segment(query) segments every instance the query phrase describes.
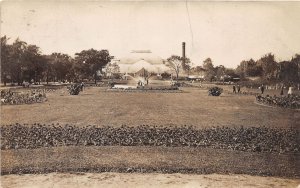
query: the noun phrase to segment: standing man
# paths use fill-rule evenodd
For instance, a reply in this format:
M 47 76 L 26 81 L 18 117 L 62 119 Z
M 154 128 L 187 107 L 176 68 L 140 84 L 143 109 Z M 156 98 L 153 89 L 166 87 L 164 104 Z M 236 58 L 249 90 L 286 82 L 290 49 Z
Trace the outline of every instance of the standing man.
M 284 94 L 284 89 L 283 91 L 284 87 L 282 84 L 280 95 L 283 96 Z
M 264 88 L 265 90 L 263 83 L 260 89 L 261 89 L 261 94 L 265 93 L 264 92 Z
M 240 92 L 240 85 L 237 85 L 237 90 L 239 94 Z
M 84 85 L 83 81 L 80 86 L 81 87 L 81 91 L 83 91 Z
M 233 85 L 233 93 L 236 93 L 236 87 L 237 86 Z

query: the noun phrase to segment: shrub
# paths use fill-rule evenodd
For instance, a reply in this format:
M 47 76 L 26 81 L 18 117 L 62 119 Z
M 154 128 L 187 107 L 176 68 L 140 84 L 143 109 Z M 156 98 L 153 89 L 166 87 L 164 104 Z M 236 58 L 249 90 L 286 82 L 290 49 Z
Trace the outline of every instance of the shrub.
M 210 96 L 217 96 L 221 95 L 221 94 L 223 91 L 223 89 L 219 87 L 213 87 L 208 90 L 210 91 L 208 91 Z
M 71 85 L 68 87 L 68 91 L 70 95 L 78 95 L 80 93 L 81 89 L 81 85 L 79 84 L 73 84 L 75 85 Z

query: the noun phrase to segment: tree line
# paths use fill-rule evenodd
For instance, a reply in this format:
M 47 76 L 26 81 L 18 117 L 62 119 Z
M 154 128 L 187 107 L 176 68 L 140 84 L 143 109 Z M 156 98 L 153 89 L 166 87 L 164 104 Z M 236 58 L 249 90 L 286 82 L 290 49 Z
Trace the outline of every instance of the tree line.
M 70 55 L 62 53 L 53 53 L 49 55 L 42 54 L 39 47 L 35 45 L 29 44 L 17 38 L 12 44 L 8 44 L 9 37 L 5 36 L 1 37 L 1 38 L 1 80 L 5 86 L 8 82 L 20 84 L 21 86 L 24 81 L 29 82 L 48 82 L 63 82 L 68 81 L 77 82 L 86 79 L 94 79 L 95 83 L 101 74 L 99 71 L 113 59 L 108 50 L 97 50 L 93 49 L 85 50 L 75 54 L 75 58 L 72 58 Z
M 257 78 L 260 82 L 273 83 L 282 83 L 286 84 L 299 83 L 300 81 L 300 55 L 296 54 L 289 60 L 281 61 L 277 62 L 275 59 L 275 54 L 269 53 L 256 60 L 251 59 L 241 61 L 239 65 L 234 69 L 226 68 L 224 65 L 214 66 L 211 58 L 208 58 L 204 61 L 202 66 L 198 66 L 191 68 L 194 73 L 200 72 L 204 72 L 204 79 L 208 81 L 225 81 L 232 80 L 232 78 L 237 78 L 240 80 L 249 80 L 249 78 Z
M 53 53 L 49 55 L 42 54 L 39 47 L 35 45 L 29 44 L 17 38 L 12 44 L 8 44 L 9 39 L 6 35 L 1 38 L 1 80 L 5 85 L 9 82 L 21 85 L 24 81 L 29 82 L 57 82 L 63 82 L 67 81 L 72 82 L 82 81 L 84 79 L 92 79 L 96 82 L 102 74 L 102 69 L 106 72 L 110 72 L 114 74 L 119 72 L 119 68 L 115 62 L 110 62 L 114 57 L 110 55 L 108 50 L 103 50 L 89 49 L 76 53 L 74 58 L 67 54 L 61 53 Z M 208 81 L 227 81 L 233 78 L 238 78 L 242 80 L 246 80 L 250 77 L 258 77 L 260 81 L 267 82 L 296 83 L 300 81 L 300 54 L 295 54 L 290 60 L 277 62 L 274 54 L 269 53 L 257 60 L 252 59 L 241 61 L 239 65 L 234 69 L 226 68 L 224 65 L 214 66 L 211 58 L 204 59 L 202 66 L 191 67 L 191 59 L 173 55 L 167 59 L 167 65 L 175 73 L 177 80 L 180 72 L 187 74 L 203 74 L 203 78 Z

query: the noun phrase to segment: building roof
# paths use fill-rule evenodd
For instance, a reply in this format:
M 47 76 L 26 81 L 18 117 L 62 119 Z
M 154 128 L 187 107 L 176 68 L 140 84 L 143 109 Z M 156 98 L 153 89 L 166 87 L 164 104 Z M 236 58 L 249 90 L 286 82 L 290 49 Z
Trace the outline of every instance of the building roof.
M 164 60 L 160 57 L 152 53 L 151 51 L 147 50 L 135 50 L 133 51 L 125 56 L 126 57 L 120 58 L 119 64 L 133 64 L 141 60 L 143 60 L 151 64 L 164 64 Z
M 160 73 L 167 71 L 169 71 L 170 68 L 165 65 L 165 61 L 160 57 L 154 54 L 149 50 L 135 50 L 133 51 L 122 58 L 120 58 L 118 62 L 117 62 L 120 68 L 120 72 L 123 73 L 135 73 L 143 68 L 149 72 Z

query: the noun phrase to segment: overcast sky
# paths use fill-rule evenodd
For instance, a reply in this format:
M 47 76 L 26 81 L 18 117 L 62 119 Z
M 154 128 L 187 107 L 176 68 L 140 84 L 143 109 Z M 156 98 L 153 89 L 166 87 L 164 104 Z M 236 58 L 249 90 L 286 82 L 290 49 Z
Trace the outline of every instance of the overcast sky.
M 215 65 L 224 65 L 228 67 L 236 67 L 242 60 L 252 58 L 257 59 L 269 52 L 273 52 L 278 60 L 288 60 L 296 53 L 300 53 L 300 2 L 187 2 L 183 1 L 175 2 L 141 2 L 59 1 L 3 1 L 1 7 L 1 36 L 6 35 L 14 40 L 18 37 L 30 44 L 35 44 L 39 46 L 44 54 L 55 52 L 67 53 L 72 56 L 77 52 L 86 49 L 108 49 L 111 54 L 119 58 L 124 56 L 133 50 L 149 50 L 165 59 L 173 54 L 181 56 L 182 42 L 186 41 L 186 53 L 195 65 L 200 64 L 209 56 Z

